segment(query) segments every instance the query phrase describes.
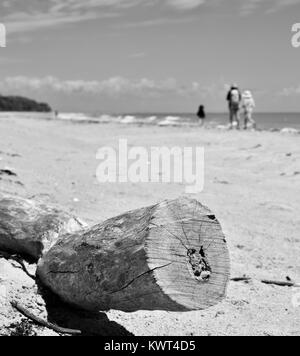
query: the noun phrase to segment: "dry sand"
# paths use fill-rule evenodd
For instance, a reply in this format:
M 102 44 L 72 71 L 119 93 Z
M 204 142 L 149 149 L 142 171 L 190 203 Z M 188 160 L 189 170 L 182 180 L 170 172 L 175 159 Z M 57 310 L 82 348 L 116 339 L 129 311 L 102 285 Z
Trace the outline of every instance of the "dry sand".
M 166 198 L 174 198 L 184 193 L 184 186 L 179 184 L 99 184 L 96 178 L 96 170 L 99 163 L 96 159 L 97 148 L 109 145 L 118 148 L 118 138 L 127 138 L 130 146 L 204 146 L 206 153 L 205 190 L 197 198 L 214 212 L 220 221 L 227 237 L 232 263 L 232 278 L 246 274 L 252 278 L 251 283 L 231 282 L 224 302 L 208 310 L 185 313 L 151 312 L 142 311 L 131 314 L 114 311 L 107 313 L 108 318 L 103 314 L 94 327 L 99 333 L 108 334 L 132 333 L 136 335 L 300 335 L 300 307 L 293 306 L 292 300 L 300 290 L 286 287 L 269 286 L 261 283 L 260 279 L 285 280 L 287 275 L 294 280 L 300 280 L 300 215 L 300 135 L 260 132 L 234 132 L 196 128 L 143 127 L 115 124 L 90 124 L 30 119 L 0 119 L 0 168 L 10 167 L 17 173 L 17 177 L 0 175 L 0 188 L 1 192 L 39 199 L 62 206 L 92 224 L 126 211 L 155 203 Z M 34 283 L 13 263 L 0 258 L 0 285 L 9 285 L 9 296 L 16 298 L 38 315 L 47 317 L 44 300 L 37 295 Z M 0 305 L 0 335 L 8 334 L 21 317 L 7 305 Z M 38 335 L 56 334 L 46 329 L 33 326 Z

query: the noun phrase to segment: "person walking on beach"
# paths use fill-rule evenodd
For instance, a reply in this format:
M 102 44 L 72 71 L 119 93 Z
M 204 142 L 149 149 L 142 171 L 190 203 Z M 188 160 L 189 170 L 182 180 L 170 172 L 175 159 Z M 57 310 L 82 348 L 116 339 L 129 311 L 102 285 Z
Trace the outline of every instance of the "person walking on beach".
M 197 115 L 200 120 L 200 124 L 203 125 L 204 120 L 206 117 L 205 111 L 205 107 L 202 105 L 200 105 L 198 110 Z
M 235 125 L 238 130 L 240 127 L 240 118 L 239 114 L 240 110 L 240 105 L 242 98 L 241 92 L 236 84 L 233 84 L 227 95 L 227 99 L 229 107 L 230 121 L 230 129 L 232 129 Z
M 242 106 L 244 113 L 244 128 L 245 130 L 248 128 L 256 129 L 256 123 L 252 116 L 254 108 L 255 108 L 255 102 L 252 94 L 251 91 L 247 90 L 243 92 L 242 97 Z

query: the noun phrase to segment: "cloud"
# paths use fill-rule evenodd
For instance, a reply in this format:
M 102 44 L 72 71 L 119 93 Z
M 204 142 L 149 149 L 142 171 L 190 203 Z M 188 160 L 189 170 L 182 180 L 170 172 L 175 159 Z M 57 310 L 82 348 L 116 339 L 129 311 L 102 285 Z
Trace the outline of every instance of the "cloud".
M 1 21 L 6 25 L 9 35 L 13 34 L 33 31 L 41 28 L 56 28 L 59 26 L 95 19 L 106 19 L 120 16 L 118 10 L 125 7 L 121 5 L 131 6 L 135 5 L 141 0 L 89 0 L 85 1 L 71 0 L 50 0 L 47 2 L 38 2 L 31 0 L 24 2 L 12 0 L 11 6 L 7 7 L 4 3 L 0 4 L 0 11 L 4 13 L 1 17 Z
M 270 13 L 279 11 L 284 8 L 295 5 L 300 4 L 300 0 L 277 0 L 273 5 L 273 6 L 269 8 L 268 12 Z
M 241 15 L 244 16 L 250 15 L 255 12 L 261 6 L 262 0 L 247 0 L 249 1 L 245 1 L 241 7 L 240 12 Z
M 143 28 L 157 26 L 173 25 L 178 24 L 183 24 L 191 22 L 195 20 L 197 18 L 193 17 L 189 16 L 190 17 L 178 18 L 167 18 L 165 17 L 148 20 L 133 22 L 114 25 L 113 28 L 118 29 L 126 29 Z
M 17 76 L 15 77 L 9 77 L 0 82 L 0 89 L 8 92 L 19 93 L 31 91 L 37 92 L 46 91 L 50 91 L 56 93 L 61 93 L 70 95 L 74 94 L 97 95 L 105 95 L 113 97 L 117 97 L 125 95 L 149 97 L 159 97 L 167 94 L 183 96 L 200 95 L 205 95 L 207 89 L 202 89 L 198 83 L 193 83 L 187 86 L 178 83 L 176 79 L 170 78 L 165 80 L 157 81 L 151 79 L 145 78 L 137 80 L 130 80 L 126 78 L 118 76 L 110 78 L 106 80 L 100 81 L 70 80 L 61 80 L 53 76 L 49 76 L 42 78 L 34 78 L 23 76 Z
M 191 13 L 193 9 L 199 8 L 204 5 L 212 7 L 217 7 L 222 5 L 226 5 L 225 0 L 123 0 L 49 0 L 45 1 L 31 0 L 4 0 L 0 4 L 1 21 L 6 24 L 9 35 L 23 32 L 27 32 L 45 28 L 55 28 L 59 26 L 81 22 L 96 19 L 101 19 L 119 17 L 123 15 L 129 10 L 134 7 L 141 7 L 140 13 L 148 13 L 148 8 L 153 7 L 160 11 L 162 6 L 177 10 L 182 19 L 174 18 L 171 11 L 167 16 L 166 24 L 179 23 L 186 15 Z M 241 3 L 236 5 L 237 11 L 242 15 L 250 15 L 258 11 L 263 6 L 265 12 L 273 12 L 278 11 L 285 7 L 299 4 L 300 0 L 239 0 Z M 145 21 L 138 26 L 133 23 L 132 27 L 151 26 L 157 25 L 157 16 Z M 229 5 L 234 7 L 234 4 Z
M 263 6 L 265 7 L 265 12 L 268 13 L 272 13 L 277 12 L 283 9 L 284 8 L 300 4 L 300 0 L 250 0 L 246 1 L 242 1 L 242 5 L 240 9 L 240 14 L 244 16 L 251 15 L 255 13 Z
M 284 97 L 296 96 L 300 95 L 300 85 L 298 86 L 293 87 L 285 88 L 279 92 L 279 96 L 286 96 Z
M 180 10 L 190 10 L 203 4 L 207 0 L 88 0 L 84 1 L 80 0 L 49 0 L 46 2 L 31 0 L 22 1 L 18 0 L 11 0 L 10 2 L 5 1 L 0 4 L 1 21 L 5 23 L 9 34 L 33 31 L 40 28 L 53 28 L 67 24 L 75 23 L 95 19 L 101 19 L 121 16 L 125 11 L 133 7 L 139 6 L 145 8 L 151 6 L 165 5 Z M 153 25 L 157 25 L 154 20 Z M 151 24 L 151 19 L 148 23 Z
M 206 0 L 167 0 L 167 3 L 177 9 L 182 10 L 188 10 L 196 8 L 206 3 Z
M 208 1 L 206 0 L 88 0 L 84 1 L 80 0 L 51 0 L 55 4 L 54 8 L 59 10 L 64 9 L 74 10 L 83 9 L 88 9 L 100 7 L 112 7 L 120 9 L 124 9 L 132 7 L 139 5 L 148 6 L 154 6 L 157 4 L 165 4 L 169 6 L 174 7 L 178 9 L 192 9 L 201 5 Z
M 32 16 L 28 14 L 24 14 L 18 19 L 9 19 L 5 22 L 6 24 L 8 36 L 15 33 L 21 33 L 33 31 L 39 29 L 53 27 L 57 27 L 65 24 L 69 24 L 97 18 L 99 17 L 92 13 L 78 14 L 80 13 L 73 13 L 72 16 L 65 16 L 61 15 L 48 17 L 50 16 L 41 13 L 37 16 Z

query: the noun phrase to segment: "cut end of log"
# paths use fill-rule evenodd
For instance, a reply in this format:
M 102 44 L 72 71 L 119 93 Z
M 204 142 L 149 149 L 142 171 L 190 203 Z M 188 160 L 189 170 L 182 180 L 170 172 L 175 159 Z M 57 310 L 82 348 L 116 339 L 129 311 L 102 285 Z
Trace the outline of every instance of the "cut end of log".
M 158 284 L 166 295 L 167 295 L 178 304 L 189 310 L 204 309 L 220 302 L 225 295 L 230 273 L 230 266 L 229 255 L 224 234 L 219 223 L 209 210 L 197 201 L 184 198 L 171 201 L 167 201 L 157 207 L 151 223 L 151 229 L 147 245 L 147 252 L 149 267 L 155 269 L 154 274 Z M 157 269 L 157 266 L 169 263 L 165 268 Z
M 225 238 L 218 220 L 209 210 L 197 201 L 182 197 L 171 201 L 166 201 L 150 207 L 136 210 L 109 220 L 81 233 L 64 236 L 52 247 L 39 263 L 38 276 L 42 282 L 65 301 L 83 309 L 94 310 L 103 310 L 116 309 L 130 312 L 141 310 L 187 311 L 204 309 L 220 302 L 225 295 L 230 273 L 229 255 Z

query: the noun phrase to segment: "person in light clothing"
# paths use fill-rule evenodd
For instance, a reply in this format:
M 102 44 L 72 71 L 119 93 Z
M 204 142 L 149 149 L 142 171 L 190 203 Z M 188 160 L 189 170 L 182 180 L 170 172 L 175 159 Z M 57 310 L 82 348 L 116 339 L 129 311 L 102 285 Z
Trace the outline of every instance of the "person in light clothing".
M 255 106 L 255 102 L 252 93 L 248 90 L 247 90 L 243 92 L 242 97 L 242 107 L 244 111 L 244 129 L 251 128 L 255 129 L 256 127 L 256 123 L 252 116 Z

